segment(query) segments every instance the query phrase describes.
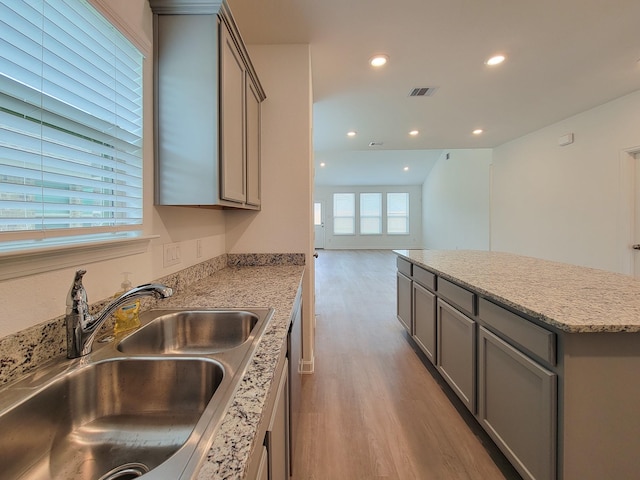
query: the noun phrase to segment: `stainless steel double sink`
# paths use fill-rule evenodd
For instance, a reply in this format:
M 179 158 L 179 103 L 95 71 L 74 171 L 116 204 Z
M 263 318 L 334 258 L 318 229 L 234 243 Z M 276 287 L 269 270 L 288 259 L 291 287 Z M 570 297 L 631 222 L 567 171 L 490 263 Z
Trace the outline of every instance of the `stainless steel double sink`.
M 186 479 L 192 477 L 203 460 L 227 410 L 234 393 L 247 368 L 260 337 L 273 314 L 272 309 L 253 308 L 239 310 L 202 309 L 154 310 L 141 314 L 142 327 L 132 332 L 121 334 L 104 345 L 97 344 L 88 356 L 51 365 L 0 391 L 0 479 L 23 480 L 57 479 L 72 480 L 127 480 L 142 477 L 152 479 Z

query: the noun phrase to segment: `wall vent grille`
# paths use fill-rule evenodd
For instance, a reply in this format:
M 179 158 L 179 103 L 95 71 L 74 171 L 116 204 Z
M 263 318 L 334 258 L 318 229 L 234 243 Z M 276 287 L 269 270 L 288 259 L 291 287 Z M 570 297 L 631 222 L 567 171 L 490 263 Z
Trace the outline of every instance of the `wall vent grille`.
M 418 97 L 433 96 L 438 89 L 438 87 L 416 87 L 412 88 L 409 94 L 410 97 Z

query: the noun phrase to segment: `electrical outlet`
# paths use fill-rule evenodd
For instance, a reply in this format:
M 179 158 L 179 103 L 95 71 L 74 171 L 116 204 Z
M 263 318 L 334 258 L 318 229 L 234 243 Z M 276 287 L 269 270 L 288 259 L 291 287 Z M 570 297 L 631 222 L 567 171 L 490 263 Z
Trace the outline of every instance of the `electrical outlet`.
M 177 243 L 173 243 L 169 244 L 164 244 L 163 266 L 167 267 L 179 264 L 181 263 L 180 245 Z
M 201 258 L 202 256 L 202 244 L 201 239 L 197 239 L 196 242 L 196 258 Z

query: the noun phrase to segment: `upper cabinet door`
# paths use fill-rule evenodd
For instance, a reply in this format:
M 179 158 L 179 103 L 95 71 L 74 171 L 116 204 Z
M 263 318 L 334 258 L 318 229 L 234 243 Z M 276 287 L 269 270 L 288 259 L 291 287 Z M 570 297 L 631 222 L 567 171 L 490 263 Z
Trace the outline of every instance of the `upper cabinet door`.
M 247 170 L 246 181 L 247 182 L 246 189 L 247 194 L 246 203 L 258 207 L 261 205 L 261 133 L 261 100 L 256 87 L 247 73 L 246 80 L 246 165 Z
M 221 85 L 220 112 L 221 116 L 220 129 L 221 138 L 220 149 L 220 160 L 221 176 L 220 180 L 221 198 L 228 201 L 242 203 L 246 202 L 245 171 L 245 87 L 245 69 L 243 60 L 235 43 L 224 22 L 221 22 L 220 34 L 221 58 Z

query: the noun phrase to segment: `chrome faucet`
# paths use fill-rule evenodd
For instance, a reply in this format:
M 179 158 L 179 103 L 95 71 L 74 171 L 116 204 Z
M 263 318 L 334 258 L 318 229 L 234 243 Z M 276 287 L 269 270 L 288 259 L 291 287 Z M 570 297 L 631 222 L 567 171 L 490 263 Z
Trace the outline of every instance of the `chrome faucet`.
M 123 305 L 141 297 L 153 296 L 158 299 L 170 297 L 173 293 L 172 288 L 159 284 L 147 284 L 136 287 L 124 293 L 109 304 L 101 311 L 95 317 L 89 314 L 89 308 L 86 291 L 82 283 L 82 279 L 87 270 L 79 270 L 75 272 L 75 277 L 69 292 L 66 303 L 67 307 L 65 320 L 67 333 L 67 358 L 76 358 L 86 355 L 91 352 L 94 339 L 100 327 L 110 316 L 114 312 Z

